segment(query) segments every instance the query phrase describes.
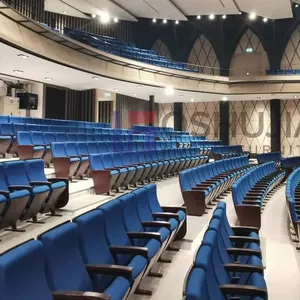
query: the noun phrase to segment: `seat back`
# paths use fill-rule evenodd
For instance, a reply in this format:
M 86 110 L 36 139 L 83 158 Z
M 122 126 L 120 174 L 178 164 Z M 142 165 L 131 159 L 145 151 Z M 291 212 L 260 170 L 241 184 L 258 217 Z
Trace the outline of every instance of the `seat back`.
M 44 170 L 44 161 L 41 159 L 34 159 L 30 160 L 26 160 L 25 163 L 25 168 L 26 174 L 30 182 L 31 181 L 47 181 L 47 179 Z
M 14 161 L 10 162 L 6 162 L 3 164 L 4 168 L 5 178 L 8 185 L 21 185 L 30 186 L 30 185 L 25 169 L 25 162 L 23 161 Z
M 18 131 L 17 134 L 17 139 L 18 145 L 22 146 L 25 145 L 33 145 L 33 143 L 31 139 L 30 132 L 24 131 Z
M 34 145 L 45 145 L 44 140 L 42 132 L 38 131 L 33 131 L 30 133 L 32 142 Z
M 52 156 L 53 158 L 58 157 L 67 157 L 67 155 L 65 149 L 64 143 L 60 142 L 54 142 L 52 143 L 51 144 L 51 148 Z

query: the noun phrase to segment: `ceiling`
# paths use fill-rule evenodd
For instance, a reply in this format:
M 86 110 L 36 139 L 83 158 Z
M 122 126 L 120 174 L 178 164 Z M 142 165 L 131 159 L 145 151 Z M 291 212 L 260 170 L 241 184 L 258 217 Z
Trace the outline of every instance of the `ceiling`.
M 150 18 L 186 21 L 188 16 L 205 15 L 215 14 L 216 15 L 236 15 L 240 12 L 251 13 L 255 13 L 259 16 L 274 19 L 293 18 L 292 7 L 293 3 L 289 0 L 130 0 L 47 0 L 45 3 L 45 10 L 61 14 L 67 14 L 73 16 L 84 18 L 89 18 L 93 14 L 98 15 L 109 14 L 111 17 L 129 21 L 137 21 L 137 18 Z M 294 3 L 300 3 L 300 0 L 295 0 Z
M 8 81 L 19 80 L 24 83 L 28 83 L 33 81 L 43 83 L 64 87 L 76 90 L 99 89 L 122 94 L 141 99 L 148 100 L 150 94 L 155 96 L 155 101 L 160 103 L 165 102 L 197 102 L 220 101 L 226 96 L 228 101 L 255 100 L 286 99 L 294 99 L 294 94 L 252 94 L 230 95 L 223 95 L 217 94 L 182 91 L 176 90 L 173 96 L 166 96 L 164 88 L 142 85 L 138 85 L 134 83 L 126 82 L 108 78 L 101 77 L 97 77 L 97 80 L 93 79 L 94 75 L 89 73 L 77 70 L 54 63 L 41 58 L 30 55 L 25 59 L 18 56 L 26 53 L 2 43 L 0 43 L 0 60 L 1 70 L 0 77 Z

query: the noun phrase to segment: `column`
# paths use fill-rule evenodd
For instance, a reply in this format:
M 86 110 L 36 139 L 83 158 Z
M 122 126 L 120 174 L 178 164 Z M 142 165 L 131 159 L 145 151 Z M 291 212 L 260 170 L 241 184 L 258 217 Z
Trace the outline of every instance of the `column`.
M 229 145 L 229 102 L 227 101 L 221 101 L 220 104 L 220 140 L 222 140 L 225 145 Z
M 155 119 L 154 121 L 155 106 L 154 108 L 155 99 L 154 95 L 150 95 L 149 98 L 149 126 L 154 126 L 154 125 Z
M 180 102 L 176 103 L 178 102 L 174 103 L 174 130 L 177 131 L 183 131 L 183 103 Z
M 270 101 L 271 124 L 271 152 L 281 151 L 281 109 L 280 100 L 278 99 L 274 99 Z

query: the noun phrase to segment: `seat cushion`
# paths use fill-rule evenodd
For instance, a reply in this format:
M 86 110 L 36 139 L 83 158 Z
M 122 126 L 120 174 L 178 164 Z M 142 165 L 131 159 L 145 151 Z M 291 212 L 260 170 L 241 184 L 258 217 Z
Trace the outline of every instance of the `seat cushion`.
M 123 299 L 127 292 L 130 287 L 130 284 L 128 280 L 123 277 L 116 277 L 110 285 L 105 291 L 101 291 L 97 290 L 97 292 L 103 293 L 110 295 L 110 299 L 113 300 L 118 300 Z
M 151 258 L 159 251 L 161 245 L 160 242 L 154 239 L 152 239 L 148 241 L 145 246 L 146 247 L 148 248 L 148 257 Z
M 10 199 L 17 199 L 31 195 L 30 194 L 30 192 L 26 190 L 21 190 L 19 191 L 11 192 L 10 195 Z
M 32 191 L 33 191 L 33 194 L 37 194 L 46 192 L 50 191 L 50 188 L 48 186 L 44 185 L 40 186 L 34 187 Z
M 115 170 L 111 170 L 113 171 L 110 171 L 110 175 L 119 175 L 119 172 Z
M 45 149 L 45 147 L 43 146 L 35 146 L 33 147 L 34 151 L 46 150 Z
M 180 222 L 184 220 L 185 220 L 186 216 L 186 213 L 182 210 L 178 210 L 177 213 L 179 216 L 179 218 Z
M 137 255 L 132 258 L 132 259 L 128 264 L 128 266 L 133 268 L 133 273 L 132 275 L 134 279 L 142 272 L 147 265 L 148 264 L 147 260 L 143 256 Z
M 161 239 L 163 243 L 170 235 L 170 231 L 165 227 L 162 227 L 156 232 L 159 232 L 161 235 Z M 152 230 L 153 232 L 153 229 Z
M 51 187 L 52 189 L 56 189 L 66 187 L 66 183 L 62 181 L 57 181 L 59 182 L 52 183 Z
M 0 203 L 4 203 L 8 200 L 7 199 L 5 196 L 1 195 L 0 196 Z
M 70 162 L 79 162 L 80 160 L 80 158 L 76 157 L 72 157 L 71 159 L 70 157 Z

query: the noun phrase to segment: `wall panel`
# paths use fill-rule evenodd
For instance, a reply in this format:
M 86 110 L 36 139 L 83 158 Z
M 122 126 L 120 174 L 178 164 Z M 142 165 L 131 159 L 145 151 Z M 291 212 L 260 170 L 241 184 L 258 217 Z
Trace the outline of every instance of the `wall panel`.
M 153 50 L 160 55 L 161 55 L 171 60 L 172 59 L 171 55 L 167 46 L 164 42 L 159 39 L 153 44 L 152 49 Z
M 174 104 L 172 103 L 160 103 L 158 106 L 159 108 L 158 125 L 164 127 L 170 127 L 174 128 Z
M 244 150 L 249 151 L 253 153 L 258 153 L 269 152 L 271 148 L 270 129 L 271 129 L 270 106 L 270 101 L 232 101 L 230 104 L 230 124 L 229 137 L 231 145 L 237 145 L 242 144 Z

